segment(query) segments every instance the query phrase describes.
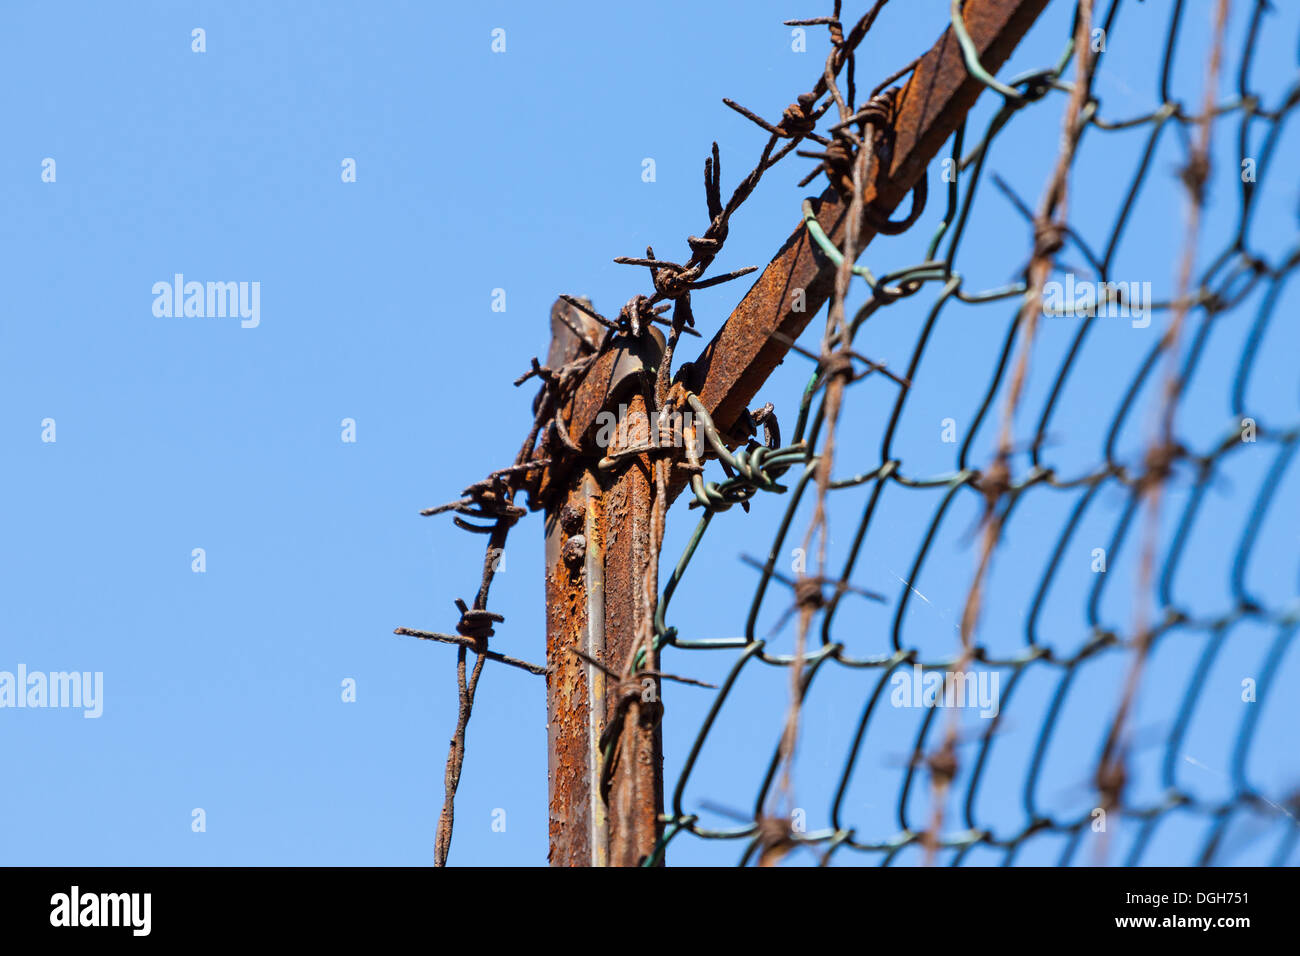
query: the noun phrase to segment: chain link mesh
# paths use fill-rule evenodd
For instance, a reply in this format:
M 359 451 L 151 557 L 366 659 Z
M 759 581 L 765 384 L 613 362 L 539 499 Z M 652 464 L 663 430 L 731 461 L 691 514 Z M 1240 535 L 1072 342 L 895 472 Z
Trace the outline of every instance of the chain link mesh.
M 996 108 L 977 132 L 974 111 L 953 139 L 943 172 L 947 208 L 928 210 L 916 228 L 941 220 L 919 264 L 876 276 L 865 264 L 854 271 L 870 289 L 839 342 L 824 340 L 789 443 L 695 496 L 703 514 L 661 595 L 656 631 L 666 664 L 689 674 L 697 650 L 729 655 L 730 669 L 709 704 L 668 705 L 668 724 L 695 706 L 701 721 L 675 779 L 669 778 L 663 849 L 694 860 L 791 861 L 894 864 L 931 859 L 943 863 L 1222 862 L 1248 845 L 1259 862 L 1284 864 L 1295 850 L 1300 792 L 1255 780 L 1261 762 L 1284 760 L 1281 746 L 1256 747 L 1263 721 L 1297 717 L 1280 678 L 1297 627 L 1295 527 L 1258 550 L 1271 520 L 1295 521 L 1280 490 L 1291 473 L 1300 429 L 1294 406 L 1294 353 L 1281 380 L 1268 356 L 1300 254 L 1294 230 L 1289 248 L 1254 228 L 1262 196 L 1294 202 L 1295 164 L 1278 146 L 1300 96 L 1300 83 L 1252 69 L 1257 49 L 1296 41 L 1270 28 L 1270 5 L 1260 0 L 1234 11 L 1243 27 L 1225 54 L 1236 95 L 1201 116 L 1202 74 L 1174 64 L 1190 30 L 1215 39 L 1206 4 L 1160 3 L 1165 29 L 1160 55 L 1149 56 L 1157 98 L 1140 114 L 1116 118 L 1087 90 L 1072 176 L 1113 179 L 1115 197 L 1076 189 L 1051 279 L 1104 290 L 1094 314 L 1066 317 L 1046 313 L 1029 365 L 1038 383 L 1020 406 L 1011 448 L 989 441 L 1023 336 L 1028 277 L 996 289 L 977 288 L 957 267 L 971 246 L 996 243 L 1007 260 L 1029 263 L 1042 249 L 1041 221 L 997 171 L 1012 130 L 1043 110 L 1058 120 L 1075 82 L 1068 33 L 1043 57 L 1044 67 L 990 87 Z M 784 508 L 759 572 L 740 637 L 711 637 L 694 621 L 704 604 L 732 602 L 705 583 L 709 558 L 692 561 L 719 513 L 785 473 L 786 496 L 756 495 L 755 510 Z M 1186 292 L 1146 302 L 1152 326 L 1142 329 L 1125 279 L 1167 279 L 1125 264 L 1145 251 L 1125 242 L 1151 193 L 1162 189 L 1181 205 L 1232 201 L 1232 228 L 1201 230 L 1195 276 Z M 972 682 L 999 680 L 996 715 L 960 714 L 961 731 L 944 746 L 945 707 L 917 708 L 906 725 L 897 699 L 933 673 L 960 691 L 963 671 Z M 819 460 L 825 455 L 832 379 L 841 383 L 843 411 L 826 498 L 833 555 L 821 574 L 796 530 L 815 503 Z M 990 530 L 993 555 L 981 619 L 964 651 L 958 617 L 922 592 L 968 586 L 977 544 Z M 893 310 L 915 317 L 907 365 L 890 378 L 855 348 Z M 1131 17 L 1150 24 L 1154 6 L 1116 0 L 1092 14 L 1095 65 L 1100 71 Z M 910 465 L 916 433 L 943 436 L 922 414 L 951 408 L 951 466 L 937 473 Z M 745 688 L 763 669 L 798 679 L 799 753 L 784 747 L 778 691 Z M 1152 574 L 1140 573 L 1142 514 L 1157 487 L 1164 495 Z M 1214 608 L 1179 585 L 1186 563 L 1226 581 L 1227 601 Z M 1161 366 L 1172 360 L 1169 440 L 1144 427 L 1161 412 Z M 973 328 L 994 344 L 992 365 L 954 361 Z M 1198 183 L 1193 138 L 1199 127 L 1214 138 L 1209 180 Z M 1288 587 L 1257 590 L 1251 574 L 1260 564 L 1289 569 Z M 1001 218 L 971 215 L 987 185 L 1003 195 Z M 1122 719 L 1124 675 L 1136 685 L 1137 728 Z M 1197 735 L 1223 741 L 1221 762 L 1188 745 Z M 788 650 L 796 615 L 808 622 L 808 645 Z M 1083 607 L 1068 617 L 1053 596 L 1078 594 Z M 1123 380 L 1093 370 L 1108 365 L 1137 365 Z M 1164 160 L 1172 138 L 1184 160 L 1172 170 Z M 881 237 L 867 251 L 871 262 L 895 239 Z M 758 791 L 737 791 L 748 765 Z M 1187 322 L 1182 339 L 1168 331 L 1181 311 Z M 739 529 L 716 550 L 734 555 Z M 976 397 L 959 410 L 953 396 Z

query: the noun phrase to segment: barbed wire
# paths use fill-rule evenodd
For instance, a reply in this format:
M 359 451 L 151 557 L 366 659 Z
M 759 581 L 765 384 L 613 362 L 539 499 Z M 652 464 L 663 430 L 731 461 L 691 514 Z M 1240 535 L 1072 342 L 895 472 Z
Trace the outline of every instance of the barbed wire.
M 854 53 L 888 0 L 877 0 L 845 36 L 839 21 L 841 0 L 835 0 L 835 16 L 807 22 L 829 24 L 837 39 L 823 71 L 810 92 L 799 95 L 774 125 L 729 98 L 723 102 L 770 133 L 758 161 L 723 204 L 720 151 L 716 141 L 704 165 L 704 183 L 709 224 L 703 235 L 686 238 L 691 254 L 684 264 L 662 259 L 648 246 L 644 257 L 618 256 L 614 262 L 648 268 L 653 291 L 631 297 L 612 321 L 582 298 L 562 293 L 561 298 L 592 322 L 599 337 L 594 339 L 588 329 L 571 327 L 578 341 L 577 354 L 555 369 L 532 359 L 530 369 L 514 381 L 517 387 L 536 377 L 543 383 L 534 403 L 534 422 L 513 464 L 464 489 L 461 499 L 420 512 L 426 516 L 454 512 L 453 522 L 463 530 L 488 536 L 480 588 L 472 607 L 457 599 L 459 637 L 398 626 L 393 633 L 457 645 L 458 719 L 447 757 L 444 800 L 435 843 L 435 865 L 445 866 L 453 830 L 454 800 L 465 752 L 465 734 L 485 659 L 503 662 L 540 675 L 546 669 L 487 650 L 488 639 L 504 617 L 487 610 L 487 598 L 510 530 L 527 511 L 514 503 L 517 493 L 536 493 L 543 471 L 557 457 L 580 452 L 563 419 L 562 408 L 587 371 L 614 346 L 616 335 L 628 334 L 637 339 L 654 323 L 669 326 L 655 390 L 660 412 L 669 412 L 668 393 L 673 353 L 682 334 L 699 336 L 691 306 L 691 292 L 715 286 L 754 272 L 754 266 L 707 278 L 703 275 L 721 252 L 729 232 L 731 216 L 751 195 L 766 172 L 794 151 L 806 138 L 833 149 L 833 141 L 814 132 L 817 123 L 835 102 L 831 99 L 816 105 L 844 67 L 854 71 Z M 657 647 L 652 624 L 657 583 L 657 564 L 652 561 L 646 575 L 649 615 L 641 624 L 639 651 L 628 662 L 644 673 L 654 673 Z M 657 555 L 662 545 L 669 461 L 661 459 L 655 462 L 652 553 Z M 808 178 L 824 170 L 832 178 L 839 167 L 827 157 Z M 848 128 L 833 131 L 837 143 L 853 139 Z M 472 675 L 466 678 L 467 652 L 476 652 Z M 485 525 L 465 521 L 461 515 L 493 522 Z M 671 307 L 672 320 L 663 317 Z

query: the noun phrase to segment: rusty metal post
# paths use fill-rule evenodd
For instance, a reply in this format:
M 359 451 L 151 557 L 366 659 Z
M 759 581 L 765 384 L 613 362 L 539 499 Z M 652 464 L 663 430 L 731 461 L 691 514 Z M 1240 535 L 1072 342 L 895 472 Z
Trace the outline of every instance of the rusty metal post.
M 600 490 L 585 467 L 546 515 L 547 664 L 549 768 L 549 863 L 556 866 L 603 866 L 608 864 L 607 817 L 599 786 L 601 771 L 599 741 L 605 722 L 606 677 L 602 672 L 587 665 L 569 649 L 574 648 L 594 659 L 604 659 L 604 519 Z
M 661 735 L 657 721 L 633 702 L 623 728 L 618 769 L 611 781 L 608 806 L 601 796 L 602 757 L 600 739 L 621 692 L 617 681 L 572 653 L 575 648 L 617 674 L 624 673 L 643 608 L 643 582 L 649 547 L 650 467 L 643 457 L 611 477 L 597 470 L 590 454 L 555 462 L 542 473 L 537 499 L 546 509 L 548 720 L 550 739 L 550 862 L 554 865 L 635 865 L 652 850 L 660 832 L 663 797 Z M 677 376 L 696 393 L 722 432 L 729 433 L 760 387 L 831 293 L 836 268 L 815 246 L 801 222 L 688 371 Z M 881 216 L 890 214 L 925 175 L 926 168 L 961 122 L 985 86 L 968 72 L 957 40 L 950 27 L 918 63 L 897 99 L 893 149 L 888 169 L 872 169 L 864 197 Z M 1048 0 L 967 0 L 962 18 L 983 66 L 992 72 L 1002 65 Z M 627 370 L 627 349 L 615 348 L 595 362 L 558 414 L 574 440 L 587 445 L 601 411 L 612 411 Z M 604 332 L 561 300 L 552 311 L 551 368 L 582 354 L 576 327 L 592 342 Z M 820 223 L 836 245 L 843 247 L 846 206 L 832 188 L 813 203 Z M 646 414 L 641 392 L 632 395 L 620 415 Z M 875 233 L 867 224 L 856 248 L 862 251 Z M 683 484 L 677 477 L 670 488 L 674 495 Z
M 607 819 L 599 788 L 600 766 L 599 738 L 604 729 L 605 676 L 573 653 L 574 648 L 593 659 L 604 658 L 604 570 L 605 520 L 601 510 L 600 489 L 589 466 L 578 468 L 565 487 L 551 494 L 545 515 L 545 566 L 547 603 L 548 779 L 550 863 L 557 866 L 606 866 L 608 859 Z M 601 332 L 585 315 L 561 301 L 553 306 L 551 319 L 552 339 L 547 365 L 556 368 L 581 356 L 584 346 L 575 329 L 594 336 Z
M 636 628 L 647 612 L 644 585 L 650 560 L 650 504 L 653 493 L 648 460 L 631 460 L 616 471 L 603 472 L 595 466 L 603 451 L 588 432 L 573 432 L 573 437 L 590 453 L 578 461 L 564 484 L 547 486 L 546 553 L 550 839 L 551 865 L 635 866 L 651 853 L 660 834 L 663 805 L 662 747 L 657 705 L 645 708 L 636 697 L 628 703 L 616 747 L 618 772 L 612 776 L 607 796 L 602 791 L 605 725 L 627 691 L 617 679 L 583 658 L 597 661 L 615 675 L 625 673 L 635 649 Z M 625 435 L 637 436 L 639 424 L 650 422 L 644 389 L 657 366 L 663 339 L 657 333 L 609 352 L 614 358 L 605 381 L 605 402 Z M 554 368 L 582 355 L 582 342 L 572 330 L 577 327 L 593 342 L 602 331 L 578 310 L 560 300 L 552 310 L 552 344 L 548 362 Z

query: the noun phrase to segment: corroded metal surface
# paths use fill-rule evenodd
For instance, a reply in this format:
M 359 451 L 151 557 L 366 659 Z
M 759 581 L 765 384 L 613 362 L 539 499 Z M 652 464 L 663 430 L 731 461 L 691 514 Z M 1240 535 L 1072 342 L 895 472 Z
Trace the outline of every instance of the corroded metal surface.
M 603 514 L 599 490 L 590 476 L 583 473 L 564 501 L 547 519 L 546 554 L 549 781 L 550 864 L 570 866 L 607 865 L 606 815 L 599 794 L 599 754 L 596 744 L 604 725 L 605 677 L 600 671 L 588 667 L 572 651 L 573 647 L 599 660 L 604 654 Z M 568 561 L 564 546 L 580 533 L 584 540 L 580 560 Z
M 603 411 L 618 412 L 620 404 L 627 401 L 630 393 L 651 387 L 665 348 L 665 336 L 657 329 L 649 327 L 639 339 L 622 333 L 612 336 L 606 351 L 596 359 L 579 388 L 560 405 L 558 418 L 568 424 L 571 440 L 585 450 L 603 454 L 594 442 L 600 430 L 599 414 Z M 559 298 L 552 308 L 552 331 L 556 334 L 557 322 L 570 351 L 559 350 L 553 342 L 548 364 L 557 367 L 580 356 L 581 348 L 568 323 L 583 323 L 590 341 L 598 340 L 604 331 L 586 315 Z M 555 488 L 566 486 L 570 472 L 578 463 L 577 458 L 558 448 L 550 448 L 547 453 L 560 459 L 542 473 L 534 500 L 549 502 Z
M 663 803 L 661 739 L 657 724 L 659 708 L 631 703 L 614 750 L 619 764 L 606 800 L 600 784 L 605 761 L 601 739 L 608 715 L 617 711 L 625 687 L 574 651 L 620 675 L 628 669 L 638 621 L 646 614 L 645 577 L 649 562 L 650 533 L 648 463 L 643 459 L 603 473 L 595 465 L 603 451 L 592 444 L 592 455 L 578 459 L 561 486 L 552 483 L 546 497 L 546 554 L 550 848 L 551 865 L 635 865 L 652 852 L 659 831 Z M 604 402 L 629 426 L 625 436 L 639 441 L 636 423 L 647 423 L 644 390 L 662 352 L 662 336 L 652 329 L 646 345 L 608 350 L 608 393 Z M 550 361 L 558 366 L 582 355 L 580 312 L 559 301 L 553 311 Z
M 638 625 L 649 613 L 645 585 L 647 569 L 654 556 L 650 554 L 650 504 L 653 495 L 650 462 L 643 456 L 605 480 L 603 499 L 606 540 L 604 580 L 605 592 L 605 664 L 619 674 L 626 674 L 635 649 Z M 634 866 L 650 855 L 661 830 L 659 818 L 663 810 L 662 741 L 659 729 L 658 683 L 647 680 L 646 688 L 654 698 L 653 706 L 641 702 L 642 684 L 634 682 L 617 749 L 617 764 L 609 792 L 609 865 Z M 630 688 L 613 679 L 607 681 L 606 713 L 613 713 Z M 631 395 L 626 414 L 635 421 L 643 420 L 648 408 L 642 395 Z

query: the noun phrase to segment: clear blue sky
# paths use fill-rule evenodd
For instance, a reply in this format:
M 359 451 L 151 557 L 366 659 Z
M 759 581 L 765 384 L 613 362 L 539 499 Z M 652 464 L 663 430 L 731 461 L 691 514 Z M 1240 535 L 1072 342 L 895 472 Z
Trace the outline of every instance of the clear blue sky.
M 0 710 L 2 864 L 424 864 L 430 861 L 455 704 L 454 650 L 391 635 L 396 625 L 447 631 L 477 585 L 483 540 L 416 514 L 511 460 L 527 430 L 532 389 L 509 384 L 548 343 L 547 313 L 558 292 L 589 295 L 607 314 L 648 286 L 646 273 L 610 262 L 646 248 L 675 259 L 706 225 L 700 170 L 713 138 L 721 146 L 724 192 L 754 163 L 763 135 L 720 103 L 727 95 L 772 118 L 816 78 L 826 40 L 810 30 L 808 54 L 793 53 L 784 17 L 821 15 L 830 4 L 667 2 L 657 10 L 609 3 L 7 3 L 0 12 L 4 317 L 0 330 L 0 442 L 7 452 L 0 536 L 0 670 L 103 672 L 103 716 L 91 721 L 74 710 Z M 489 664 L 478 695 L 458 804 L 452 863 L 542 864 L 546 853 L 545 695 L 542 679 Z M 1300 677 L 1294 648 L 1266 701 L 1242 704 L 1239 680 L 1257 676 L 1272 631 L 1237 625 L 1209 677 L 1185 752 L 1179 779 L 1207 799 L 1222 798 L 1243 707 L 1264 707 L 1247 771 L 1273 799 L 1300 779 L 1291 739 L 1296 703 L 1275 693 Z M 954 447 L 938 440 L 943 417 L 968 426 L 1012 313 L 1007 305 L 957 309 L 939 325 L 896 447 L 912 476 L 950 472 Z M 721 515 L 669 617 L 689 637 L 739 635 L 755 576 L 736 556 L 765 554 L 782 501 Z M 786 673 L 772 669 L 731 700 L 686 801 L 749 810 L 786 700 Z M 1181 604 L 1205 614 L 1231 607 L 1227 562 L 1275 446 L 1238 453 L 1212 488 L 1175 587 Z M 1054 427 L 1063 472 L 1091 466 L 1122 389 L 1164 323 L 1142 331 L 1117 323 L 1097 332 Z M 888 605 L 846 607 L 837 636 L 862 655 L 880 653 L 933 495 L 900 491 L 874 532 L 854 580 L 890 595 Z M 1181 193 L 1168 183 L 1182 156 L 1177 136 L 1165 135 L 1114 270 L 1167 298 L 1182 233 Z M 1082 677 L 1044 771 L 1041 802 L 1061 815 L 1085 811 L 1101 711 L 1112 707 L 1122 670 L 1116 657 Z M 795 788 L 816 829 L 870 681 L 838 668 L 817 678 Z M 973 557 L 960 547 L 977 513 L 973 496 L 952 511 L 905 624 L 905 640 L 933 657 L 952 653 Z M 1106 116 L 1127 117 L 1153 109 L 1168 4 L 1127 2 L 1096 85 Z M 506 615 L 493 646 L 532 661 L 544 659 L 541 521 L 533 515 L 515 530 L 490 606 Z M 1006 653 L 1017 647 L 1044 550 L 1073 498 L 1010 530 L 981 641 Z M 773 171 L 737 217 L 715 272 L 766 262 L 797 222 L 807 161 L 792 159 Z M 910 750 L 919 711 L 890 711 L 873 731 L 848 804 L 862 838 L 892 836 L 900 758 Z M 1229 427 L 1228 387 L 1259 293 L 1217 331 L 1179 422 L 1184 439 L 1204 451 Z M 986 181 L 958 267 L 974 290 L 1016 279 L 1029 246 L 1022 219 Z M 1072 197 L 1080 230 L 1101 246 L 1144 137 L 1143 131 L 1086 143 Z M 1272 608 L 1296 599 L 1299 464 L 1291 466 L 1246 575 L 1251 591 Z M 1295 288 L 1281 297 L 1248 394 L 1262 421 L 1286 427 L 1297 422 Z M 862 49 L 862 79 L 872 85 L 934 42 L 947 18 L 947 0 L 896 0 Z M 1090 549 L 1105 545 L 1122 497 L 1112 489 L 1067 556 L 1073 572 L 1039 622 L 1044 641 L 1066 652 L 1081 642 Z M 1062 96 L 1013 124 L 989 163 L 1035 205 L 1057 147 Z M 186 280 L 260 282 L 260 322 L 154 316 L 154 282 Z M 1296 130 L 1286 128 L 1251 237 L 1275 261 L 1296 242 Z M 1008 718 L 1005 780 L 986 793 L 990 823 L 1016 828 L 1021 770 L 1048 696 L 1044 680 Z M 891 388 L 873 380 L 855 390 L 838 474 L 875 467 Z M 1298 10 L 1276 3 L 1252 76 L 1271 106 L 1294 77 Z M 1137 720 L 1159 742 L 1203 638 L 1193 637 L 1159 660 Z M 865 327 L 859 348 L 903 368 L 930 298 L 923 295 Z M 670 686 L 664 723 L 671 788 L 712 692 Z M 1215 252 L 1235 217 L 1235 124 L 1219 126 L 1217 179 L 1205 228 Z M 1189 0 L 1174 89 L 1198 104 L 1210 2 Z M 1073 5 L 1055 0 L 1002 76 L 1056 61 Z M 917 260 L 943 206 L 937 189 L 916 233 L 873 245 L 866 261 L 878 272 Z M 1047 322 L 1026 404 L 1036 412 L 1074 327 Z M 792 358 L 761 392 L 790 428 L 809 364 Z M 1178 864 L 1204 836 L 1204 819 L 1187 815 L 1162 830 L 1149 858 Z M 744 281 L 695 296 L 698 325 L 711 335 L 743 291 Z M 844 553 L 864 495 L 846 491 L 831 501 L 832 552 Z M 667 652 L 665 669 L 718 680 L 733 655 Z M 671 846 L 675 862 L 734 862 L 742 848 L 682 838 Z M 1116 565 L 1102 616 L 1127 629 L 1132 564 Z M 1282 831 L 1262 816 L 1234 862 L 1266 861 Z M 683 498 L 670 516 L 665 569 L 696 520 Z M 1229 96 L 1248 4 L 1236 3 L 1223 90 Z M 1148 420 L 1137 415 L 1120 448 L 1138 448 Z M 1149 801 L 1160 791 L 1149 771 L 1133 785 Z M 982 130 L 995 104 L 985 96 L 970 129 Z M 780 616 L 783 597 L 765 607 L 761 634 Z M 506 29 L 506 53 L 489 49 L 495 27 Z M 191 51 L 193 28 L 206 30 L 206 53 Z M 205 549 L 206 573 L 192 572 L 192 549 Z M 191 831 L 193 809 L 205 810 L 207 832 Z M 495 288 L 506 289 L 506 312 L 490 310 Z M 355 420 L 356 443 L 340 440 L 344 418 Z M 41 181 L 44 158 L 56 160 L 56 182 Z M 656 182 L 641 181 L 645 157 L 656 160 Z M 57 442 L 41 441 L 44 419 L 56 421 Z M 344 680 L 356 681 L 356 703 L 341 701 Z M 972 460 L 988 460 L 987 425 Z M 1058 843 L 1023 858 L 1050 862 Z

